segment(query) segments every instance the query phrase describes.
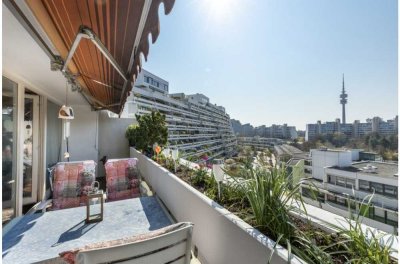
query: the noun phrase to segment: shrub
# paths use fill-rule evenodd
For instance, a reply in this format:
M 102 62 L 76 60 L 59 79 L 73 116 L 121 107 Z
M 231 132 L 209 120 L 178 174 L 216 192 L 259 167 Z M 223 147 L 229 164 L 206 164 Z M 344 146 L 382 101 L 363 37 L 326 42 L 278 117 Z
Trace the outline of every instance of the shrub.
M 168 131 L 165 120 L 165 115 L 158 112 L 151 111 L 151 114 L 141 115 L 143 116 L 135 115 L 139 125 L 130 125 L 127 129 L 125 135 L 129 142 L 130 146 L 133 146 L 142 151 L 151 153 L 153 152 L 152 148 L 155 143 L 161 146 L 167 145 Z

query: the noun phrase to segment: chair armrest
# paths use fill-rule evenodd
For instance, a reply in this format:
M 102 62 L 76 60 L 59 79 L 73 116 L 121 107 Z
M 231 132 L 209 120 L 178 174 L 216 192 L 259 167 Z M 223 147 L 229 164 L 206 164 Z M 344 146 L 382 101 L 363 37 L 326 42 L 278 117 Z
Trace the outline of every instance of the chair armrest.
M 150 188 L 144 180 L 141 180 L 140 182 L 139 189 L 140 187 L 140 192 L 142 197 L 153 196 L 153 193 Z
M 52 203 L 52 199 L 48 199 L 50 200 L 46 200 L 39 202 L 32 207 L 26 214 L 27 215 L 33 214 L 37 212 L 38 211 L 46 212 L 46 208 Z

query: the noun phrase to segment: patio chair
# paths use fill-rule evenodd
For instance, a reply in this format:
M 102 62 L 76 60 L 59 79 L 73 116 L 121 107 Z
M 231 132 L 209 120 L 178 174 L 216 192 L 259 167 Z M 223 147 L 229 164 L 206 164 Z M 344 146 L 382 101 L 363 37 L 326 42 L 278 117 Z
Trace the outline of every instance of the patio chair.
M 176 263 L 189 264 L 191 256 L 191 244 L 193 228 L 193 224 L 184 222 L 171 225 L 142 235 L 88 245 L 83 248 L 60 253 L 60 256 L 69 263 L 80 263 L 84 264 L 91 263 L 150 263 L 154 264 L 169 263 Z
M 48 174 L 50 185 L 50 189 L 52 192 L 52 199 L 48 199 L 48 197 L 31 208 L 27 214 L 31 214 L 40 211 L 45 212 L 46 209 L 55 210 L 84 206 L 86 203 L 87 193 L 95 178 L 95 171 L 96 163 L 92 160 L 88 160 L 86 161 L 62 162 L 57 163 L 54 167 L 49 168 L 49 174 Z
M 140 197 L 140 181 L 139 172 L 137 166 L 138 159 L 134 158 L 128 158 L 124 159 L 110 159 L 106 161 L 105 166 L 106 177 L 107 195 L 107 201 L 114 201 L 132 198 Z

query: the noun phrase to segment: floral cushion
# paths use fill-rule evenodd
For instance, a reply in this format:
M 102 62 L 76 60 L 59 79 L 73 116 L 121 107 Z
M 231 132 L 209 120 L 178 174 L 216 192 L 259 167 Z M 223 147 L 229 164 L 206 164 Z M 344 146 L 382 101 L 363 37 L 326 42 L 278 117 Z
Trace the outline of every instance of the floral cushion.
M 60 162 L 55 165 L 53 182 L 53 204 L 52 209 L 55 210 L 74 207 L 85 205 L 87 191 L 89 187 L 95 179 L 95 169 L 96 163 L 90 159 L 89 161 L 67 162 Z
M 125 199 L 139 197 L 140 195 L 139 185 L 140 183 L 139 178 L 138 180 L 139 175 L 137 167 L 137 158 L 129 158 L 127 159 L 111 159 L 106 162 L 105 166 L 107 186 L 107 199 L 110 201 L 120 200 Z

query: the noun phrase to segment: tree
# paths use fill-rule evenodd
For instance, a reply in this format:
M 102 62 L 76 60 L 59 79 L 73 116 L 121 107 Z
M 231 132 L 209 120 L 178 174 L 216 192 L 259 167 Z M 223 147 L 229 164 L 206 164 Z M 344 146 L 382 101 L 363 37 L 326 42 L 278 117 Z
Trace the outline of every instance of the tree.
M 398 135 L 396 134 L 397 135 L 393 135 L 389 136 L 390 148 L 392 150 L 397 150 L 398 148 Z
M 141 115 L 143 116 L 135 115 L 139 125 L 132 125 L 128 126 L 127 130 L 125 135 L 129 142 L 130 146 L 133 146 L 140 150 L 144 152 L 151 153 L 153 152 L 153 145 L 157 143 L 158 145 L 163 146 L 167 144 L 168 135 L 168 131 L 165 120 L 165 115 L 158 112 L 151 111 L 151 114 Z
M 390 141 L 384 137 L 382 137 L 379 141 L 380 145 L 384 148 L 385 148 L 385 149 L 390 147 Z

